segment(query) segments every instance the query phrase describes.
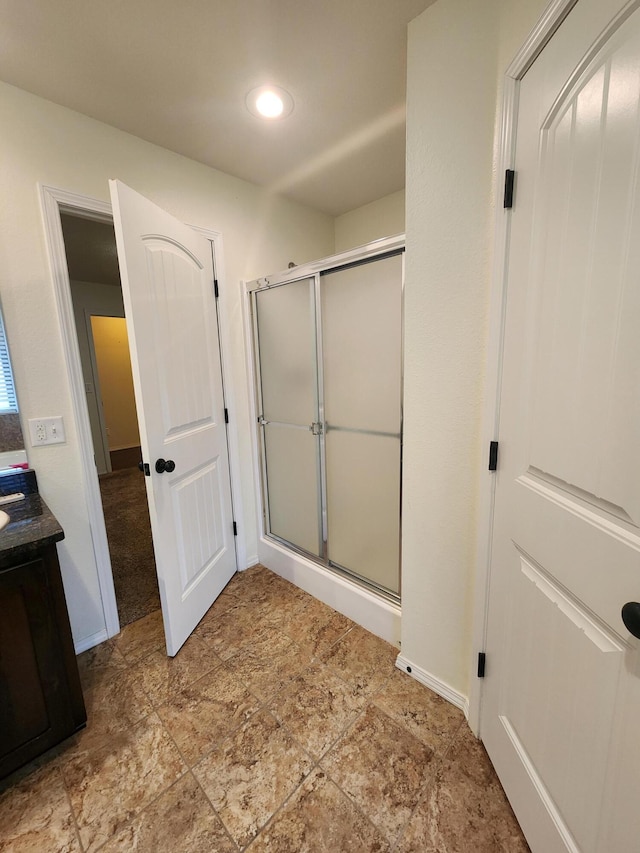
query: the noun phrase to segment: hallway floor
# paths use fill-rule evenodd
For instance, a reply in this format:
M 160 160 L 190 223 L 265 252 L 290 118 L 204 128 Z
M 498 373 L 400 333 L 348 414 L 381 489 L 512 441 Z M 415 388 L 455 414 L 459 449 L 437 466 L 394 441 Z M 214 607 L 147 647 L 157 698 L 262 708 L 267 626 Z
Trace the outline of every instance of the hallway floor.
M 136 467 L 116 470 L 111 473 L 100 475 L 99 481 L 120 623 L 121 628 L 150 614 L 160 607 L 160 600 L 144 476 Z
M 4 782 L 0 803 L 0 850 L 15 853 L 112 853 L 130 851 L 185 853 L 347 853 L 526 853 L 527 847 L 481 744 L 472 736 L 461 712 L 394 667 L 397 650 L 260 566 L 235 576 L 176 658 L 166 658 L 160 611 L 127 626 L 118 636 L 79 657 L 89 720 L 88 728 Z

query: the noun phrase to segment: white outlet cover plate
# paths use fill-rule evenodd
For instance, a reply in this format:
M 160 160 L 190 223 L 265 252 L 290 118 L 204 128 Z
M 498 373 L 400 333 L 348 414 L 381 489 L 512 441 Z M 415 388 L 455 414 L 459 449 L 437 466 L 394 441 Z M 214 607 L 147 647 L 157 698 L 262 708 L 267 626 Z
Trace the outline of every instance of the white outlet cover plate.
M 28 422 L 31 445 L 36 446 L 65 443 L 66 440 L 62 415 L 29 419 Z

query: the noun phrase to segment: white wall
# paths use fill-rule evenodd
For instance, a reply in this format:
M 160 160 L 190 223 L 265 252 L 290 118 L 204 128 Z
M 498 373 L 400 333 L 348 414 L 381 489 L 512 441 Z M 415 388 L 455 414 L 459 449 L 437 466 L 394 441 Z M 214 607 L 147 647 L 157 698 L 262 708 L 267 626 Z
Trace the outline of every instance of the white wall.
M 56 414 L 65 417 L 67 444 L 28 449 L 30 462 L 37 472 L 41 492 L 67 534 L 59 552 L 75 642 L 80 642 L 105 628 L 79 462 L 76 425 L 73 420 L 68 379 L 63 354 L 52 281 L 48 267 L 37 186 L 38 181 L 108 201 L 108 178 L 119 178 L 185 222 L 222 232 L 227 273 L 222 285 L 232 291 L 231 334 L 233 349 L 230 367 L 235 394 L 235 411 L 231 411 L 233 429 L 238 429 L 242 462 L 241 479 L 245 518 L 240 530 L 250 557 L 256 553 L 256 531 L 245 359 L 239 282 L 283 269 L 292 257 L 301 263 L 331 254 L 334 250 L 333 218 L 270 195 L 255 186 L 219 172 L 5 84 L 0 84 L 0 104 L 2 191 L 0 195 L 0 286 L 23 422 L 28 418 Z
M 544 0 L 439 0 L 409 25 L 405 301 L 404 490 L 403 495 L 402 656 L 464 696 L 469 693 L 472 609 L 478 492 L 487 450 L 479 442 L 486 349 L 487 316 L 494 220 L 494 199 L 500 191 L 494 172 L 494 136 L 503 73 L 545 7 Z
M 377 239 L 403 233 L 405 229 L 405 190 L 400 190 L 361 207 L 355 209 L 337 217 L 335 221 L 335 253 L 341 252 L 367 243 Z

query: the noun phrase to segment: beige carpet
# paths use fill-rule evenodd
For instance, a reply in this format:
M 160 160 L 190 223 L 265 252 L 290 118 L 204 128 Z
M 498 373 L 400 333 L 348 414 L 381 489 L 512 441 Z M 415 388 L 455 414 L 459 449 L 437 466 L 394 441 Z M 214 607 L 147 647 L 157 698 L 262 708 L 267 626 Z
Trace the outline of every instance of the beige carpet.
M 100 476 L 100 485 L 120 621 L 122 627 L 149 614 L 160 607 L 160 603 L 154 557 L 144 476 L 136 466 Z

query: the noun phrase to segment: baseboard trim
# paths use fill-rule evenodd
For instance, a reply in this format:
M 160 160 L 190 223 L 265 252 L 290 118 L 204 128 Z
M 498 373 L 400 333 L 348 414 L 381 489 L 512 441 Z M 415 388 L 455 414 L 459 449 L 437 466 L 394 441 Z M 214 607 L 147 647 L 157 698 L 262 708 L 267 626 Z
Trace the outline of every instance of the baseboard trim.
M 261 537 L 258 543 L 258 550 L 261 563 L 282 577 L 349 618 L 372 633 L 397 647 L 400 643 L 401 613 L 400 606 L 387 601 L 360 587 L 348 579 L 334 573 L 270 540 Z
M 256 565 L 260 562 L 257 554 L 246 557 L 246 565 L 240 571 L 251 568 Z
M 469 714 L 469 698 L 457 691 L 449 685 L 415 664 L 401 654 L 396 658 L 396 667 L 408 674 L 416 680 L 436 693 L 443 698 L 462 710 L 468 720 Z
M 74 644 L 76 655 L 96 646 L 108 639 L 108 634 L 106 629 L 102 629 L 102 630 L 79 640 L 78 642 Z

